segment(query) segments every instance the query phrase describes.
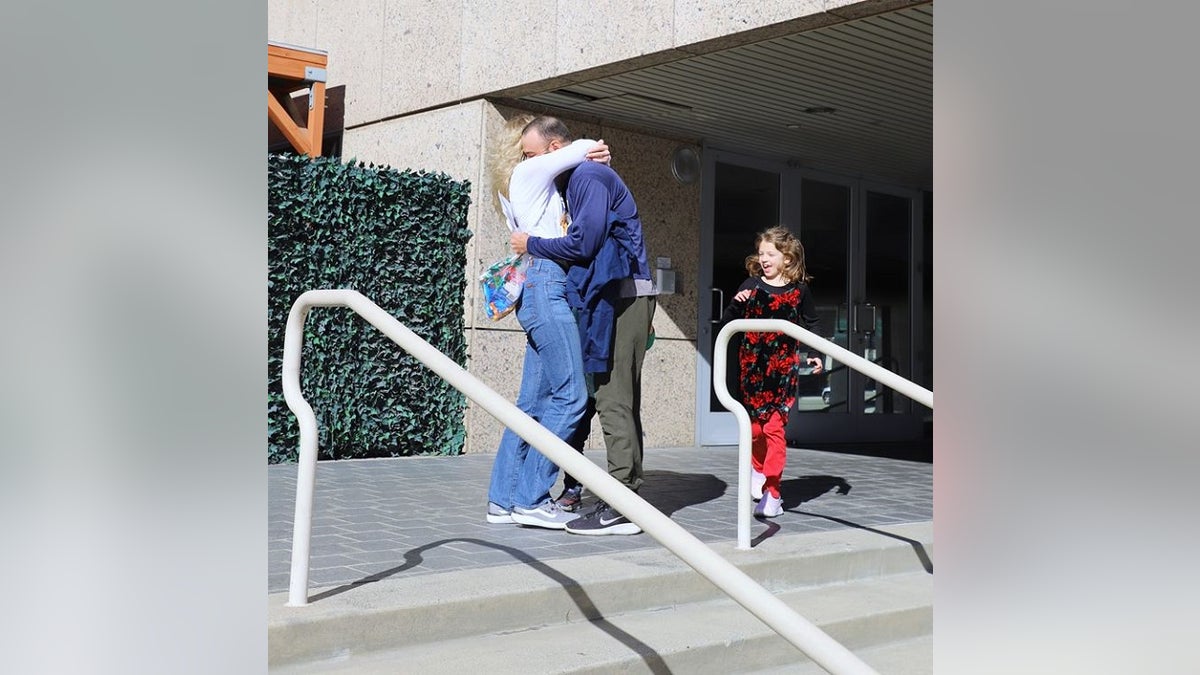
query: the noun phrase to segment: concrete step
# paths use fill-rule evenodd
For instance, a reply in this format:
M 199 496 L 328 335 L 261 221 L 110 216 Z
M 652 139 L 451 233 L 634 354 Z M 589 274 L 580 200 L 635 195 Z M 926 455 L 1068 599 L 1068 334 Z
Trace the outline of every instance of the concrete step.
M 856 655 L 882 675 L 928 675 L 933 672 L 933 639 L 931 634 L 919 637 L 866 648 L 855 651 Z M 826 671 L 812 662 L 802 664 L 790 664 L 751 672 L 743 675 L 825 675 Z
M 593 635 L 595 656 L 583 660 L 576 672 L 605 672 L 641 650 L 651 659 L 667 657 L 702 669 L 712 663 L 711 645 L 778 644 L 767 653 L 794 662 L 803 656 L 700 575 L 662 548 L 601 556 L 527 563 L 377 582 L 334 594 L 313 591 L 314 603 L 302 608 L 285 608 L 286 593 L 269 597 L 269 664 L 280 672 L 336 672 L 342 667 L 395 669 L 401 657 L 405 672 L 443 672 L 438 663 L 455 658 L 478 667 L 475 654 L 496 652 L 502 645 L 523 645 L 509 655 L 514 672 L 538 672 L 527 656 L 544 651 L 525 639 L 565 642 L 546 631 L 564 630 Z M 718 553 L 789 602 L 816 603 L 811 607 L 795 605 L 802 615 L 818 622 L 813 612 L 825 606 L 823 620 L 838 640 L 857 640 L 863 647 L 927 634 L 931 600 L 932 523 L 916 523 L 869 530 L 850 529 L 826 533 L 771 537 L 751 551 L 737 551 L 732 542 L 714 546 Z M 694 650 L 684 645 L 694 626 L 703 633 L 716 632 Z M 563 663 L 576 663 L 567 654 L 541 665 L 557 664 L 547 672 L 562 672 Z M 410 662 L 427 664 L 431 671 L 408 667 Z M 687 626 L 682 635 L 669 628 L 677 623 Z M 899 593 L 898 604 L 889 608 L 890 594 Z M 503 661 L 492 661 L 488 669 L 503 668 Z M 610 655 L 603 645 L 617 645 Z M 585 670 L 598 662 L 600 670 Z M 770 659 L 755 666 L 772 666 Z
M 615 672 L 739 673 L 810 663 L 803 654 L 743 608 L 727 599 L 614 615 L 595 621 L 584 621 L 520 628 L 524 622 L 514 621 L 515 631 L 457 638 L 397 649 L 337 657 L 278 669 L 278 673 L 385 673 L 486 672 L 490 675 L 524 675 L 538 673 L 570 673 L 574 675 L 599 675 Z M 915 573 L 814 587 L 781 593 L 781 599 L 852 650 L 930 635 L 932 624 L 932 580 L 929 574 Z

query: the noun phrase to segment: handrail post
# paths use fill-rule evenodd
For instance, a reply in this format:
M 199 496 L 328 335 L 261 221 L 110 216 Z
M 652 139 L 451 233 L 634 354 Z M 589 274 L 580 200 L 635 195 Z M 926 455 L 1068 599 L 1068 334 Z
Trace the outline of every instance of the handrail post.
M 745 407 L 733 399 L 728 390 L 726 378 L 727 360 L 727 346 L 733 334 L 739 332 L 782 332 L 832 357 L 840 363 L 858 371 L 932 409 L 934 404 L 932 392 L 792 322 L 779 319 L 735 319 L 720 329 L 714 344 L 713 363 L 713 386 L 718 399 L 735 417 L 738 423 L 738 519 L 737 548 L 744 551 L 750 549 L 751 499 L 750 490 L 751 456 L 751 421 Z
M 286 328 L 282 369 L 283 390 L 288 407 L 297 418 L 300 438 L 292 546 L 291 573 L 287 606 L 303 606 L 308 604 L 307 596 L 312 518 L 318 443 L 318 431 L 315 415 L 300 391 L 299 377 L 302 355 L 304 325 L 310 306 L 297 301 L 290 311 Z
M 750 526 L 752 511 L 752 501 L 750 491 L 751 467 L 751 422 L 747 411 L 729 393 L 725 374 L 727 367 L 727 346 L 734 332 L 729 330 L 720 330 L 714 346 L 713 367 L 714 388 L 719 400 L 736 417 L 738 424 L 738 483 L 736 491 L 737 497 L 737 550 L 751 550 Z

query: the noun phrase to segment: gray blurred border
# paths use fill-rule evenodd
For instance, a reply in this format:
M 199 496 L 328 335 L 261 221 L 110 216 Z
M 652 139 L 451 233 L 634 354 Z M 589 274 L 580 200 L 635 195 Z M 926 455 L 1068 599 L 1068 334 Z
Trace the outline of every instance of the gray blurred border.
M 13 672 L 257 672 L 265 669 L 266 474 L 263 448 L 265 356 L 265 175 L 263 159 L 266 5 L 238 3 L 76 3 L 44 5 L 12 3 L 0 12 L 0 51 L 7 65 L 3 119 L 7 151 L 0 180 L 5 215 L 0 226 L 0 281 L 7 292 L 0 346 L 0 417 L 3 430 L 0 500 L 7 513 L 2 575 L 10 582 L 0 626 L 7 638 L 6 670 Z
M 1101 2 L 948 2 L 937 5 L 935 23 L 935 390 L 939 393 L 935 437 L 935 525 L 942 557 L 936 589 L 937 672 L 1196 672 L 1200 659 L 1187 645 L 1188 611 L 1200 598 L 1191 570 L 1198 546 L 1194 479 L 1200 468 L 1193 426 L 1199 320 L 1193 307 L 1199 238 L 1194 194 L 1200 136 L 1196 128 L 1196 5 Z

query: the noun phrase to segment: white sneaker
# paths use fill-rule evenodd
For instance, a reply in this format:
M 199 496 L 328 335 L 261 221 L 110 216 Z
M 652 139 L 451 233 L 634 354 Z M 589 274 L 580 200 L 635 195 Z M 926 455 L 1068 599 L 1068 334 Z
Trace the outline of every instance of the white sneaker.
M 493 524 L 509 524 L 514 523 L 511 512 L 492 502 L 489 501 L 486 518 L 487 522 Z
M 783 512 L 781 497 L 776 497 L 768 493 L 759 502 L 754 509 L 754 515 L 761 517 L 775 517 L 781 515 Z
M 535 508 L 530 509 L 514 506 L 511 513 L 511 517 L 514 522 L 523 525 L 541 527 L 549 529 L 564 529 L 566 524 L 578 518 L 579 514 L 563 511 L 552 499 Z
M 766 478 L 765 474 L 752 469 L 751 484 L 751 496 L 756 501 L 762 499 L 763 493 L 763 488 Z

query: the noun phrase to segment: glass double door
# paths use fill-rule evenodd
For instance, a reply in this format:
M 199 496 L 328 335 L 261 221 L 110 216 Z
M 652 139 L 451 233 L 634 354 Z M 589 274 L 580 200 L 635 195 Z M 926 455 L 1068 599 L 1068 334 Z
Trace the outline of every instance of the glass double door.
M 713 151 L 706 153 L 706 186 L 701 239 L 700 288 L 710 289 L 700 305 L 697 419 L 700 445 L 736 444 L 736 419 L 717 401 L 713 387 L 712 352 L 722 311 L 747 275 L 744 259 L 753 252 L 755 233 L 779 223 L 790 228 L 804 245 L 812 295 L 820 317 L 817 334 L 910 380 L 931 389 L 931 319 L 929 194 L 916 190 L 817 173 Z M 789 416 L 787 438 L 792 444 L 909 441 L 922 436 L 932 411 L 827 356 L 825 373 L 813 374 L 811 368 L 802 369 L 794 411 Z M 731 392 L 737 392 L 737 337 L 730 341 L 726 381 Z

